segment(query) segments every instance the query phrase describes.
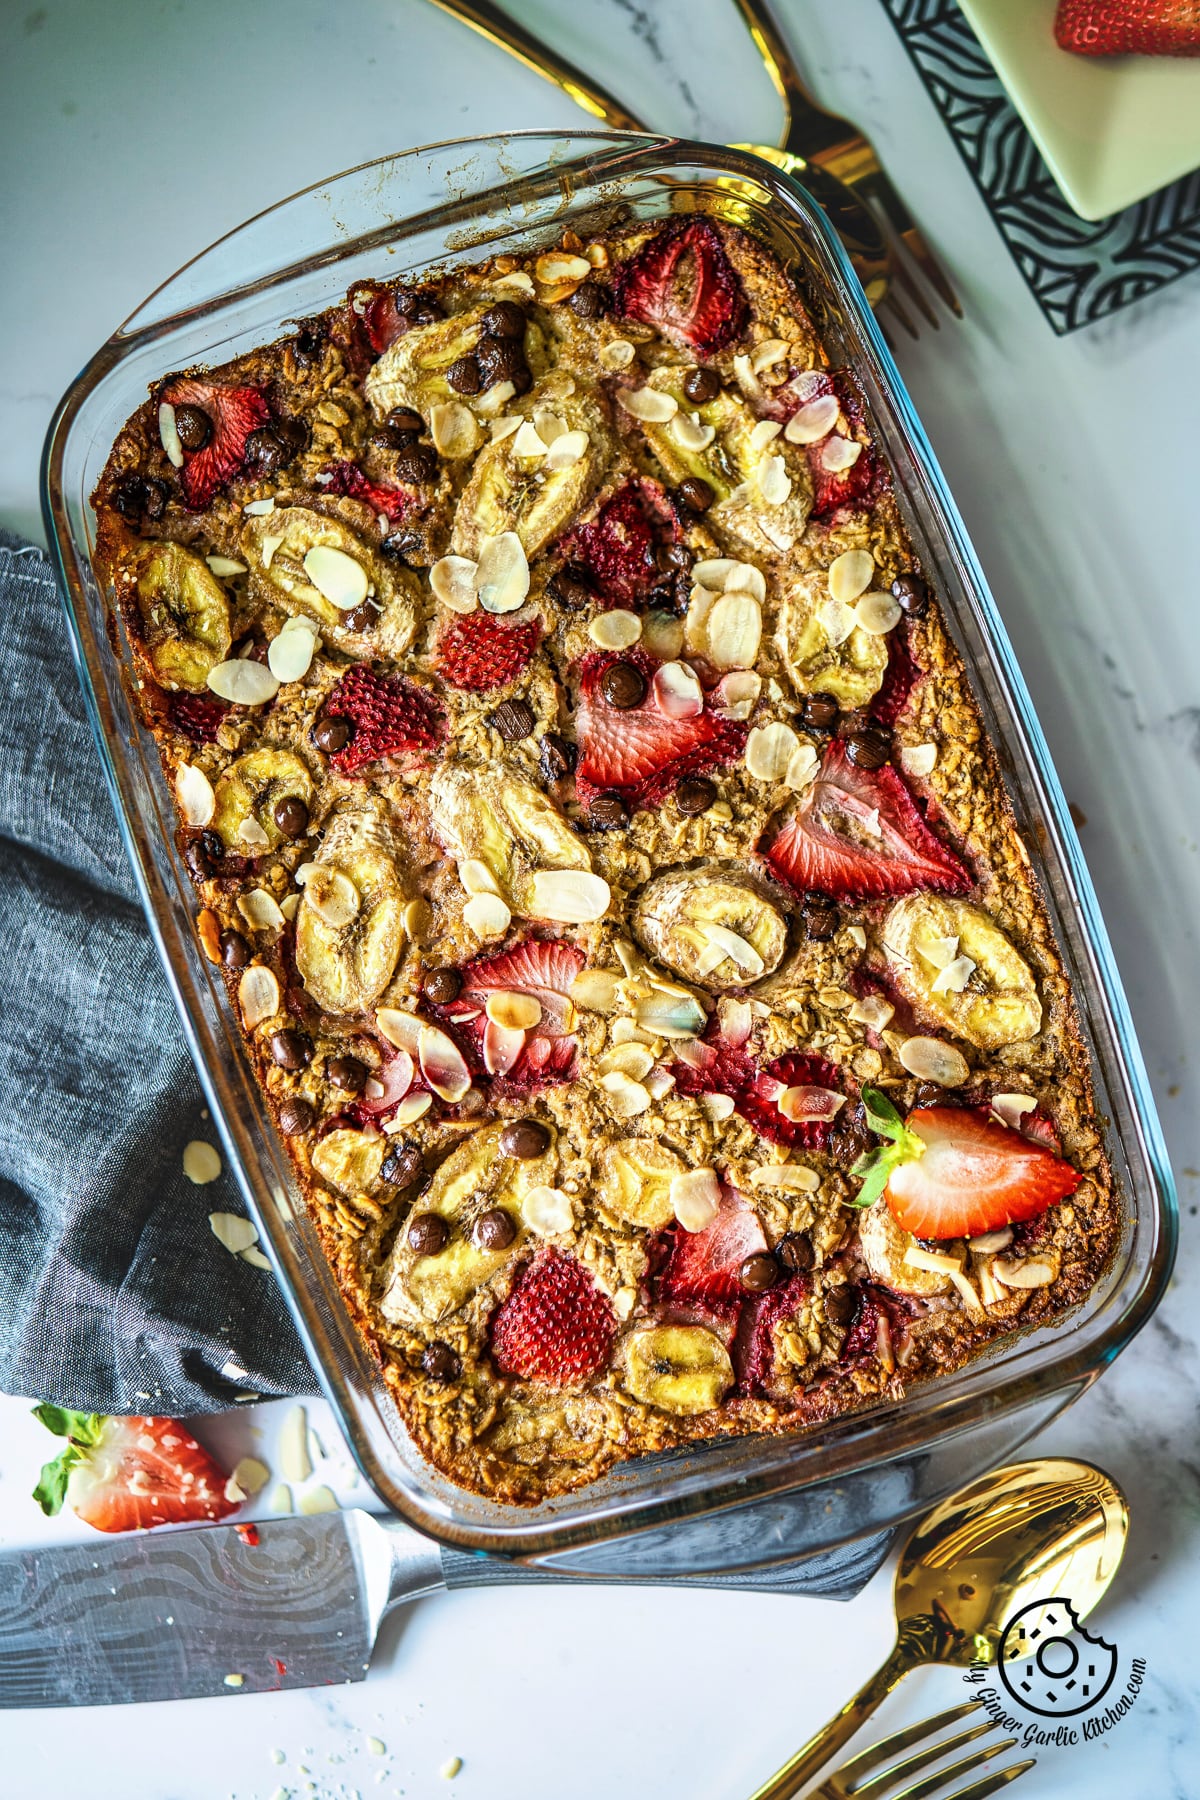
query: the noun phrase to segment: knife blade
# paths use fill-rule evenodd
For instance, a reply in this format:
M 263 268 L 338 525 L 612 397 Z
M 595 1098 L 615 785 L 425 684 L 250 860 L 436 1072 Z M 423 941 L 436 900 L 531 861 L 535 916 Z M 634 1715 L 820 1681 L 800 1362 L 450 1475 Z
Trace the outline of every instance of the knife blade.
M 0 1556 L 0 1708 L 115 1704 L 284 1689 L 360 1681 L 367 1674 L 380 1624 L 392 1608 L 442 1589 L 510 1583 L 582 1583 L 590 1578 L 523 1567 L 501 1558 L 446 1550 L 399 1520 L 351 1510 L 242 1525 L 168 1530 L 93 1544 L 25 1550 Z M 660 1577 L 666 1584 L 836 1595 L 852 1591 L 879 1560 L 879 1538 L 851 1547 L 851 1568 L 844 1552 L 735 1575 Z M 605 1584 L 651 1585 L 653 1575 L 599 1576 Z

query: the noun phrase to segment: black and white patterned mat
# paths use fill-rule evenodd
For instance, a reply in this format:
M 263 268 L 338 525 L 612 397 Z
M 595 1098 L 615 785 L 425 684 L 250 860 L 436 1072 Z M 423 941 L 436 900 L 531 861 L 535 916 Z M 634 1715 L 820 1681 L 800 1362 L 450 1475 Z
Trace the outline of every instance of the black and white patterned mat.
M 952 136 L 1018 266 L 1053 329 L 1062 335 L 1114 313 L 1200 266 L 1200 170 L 1099 223 L 1081 220 L 1067 205 L 955 0 L 882 0 Z

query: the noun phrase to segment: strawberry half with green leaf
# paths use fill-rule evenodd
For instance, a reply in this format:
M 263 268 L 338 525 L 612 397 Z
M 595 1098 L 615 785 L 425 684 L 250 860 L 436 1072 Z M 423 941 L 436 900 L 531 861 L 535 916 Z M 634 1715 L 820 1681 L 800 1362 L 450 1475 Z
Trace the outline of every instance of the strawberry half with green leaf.
M 771 840 L 759 846 L 773 872 L 799 892 L 819 891 L 839 900 L 899 897 L 922 889 L 964 894 L 973 884 L 964 863 L 930 830 L 902 777 L 889 764 L 873 772 L 855 766 L 840 740 L 828 745 L 817 777 Z
M 270 422 L 271 410 L 265 395 L 254 386 L 228 387 L 187 376 L 169 383 L 162 391 L 161 400 L 177 408 L 184 405 L 199 409 L 207 416 L 211 428 L 206 443 L 195 452 L 184 451 L 184 461 L 178 475 L 185 500 L 192 511 L 205 509 L 216 492 L 242 468 L 250 435 Z
M 704 216 L 695 214 L 670 222 L 617 271 L 613 290 L 615 311 L 621 316 L 637 318 L 698 353 L 709 356 L 730 345 L 743 331 L 748 311 L 742 284 L 727 255 L 716 227 Z
M 851 1172 L 863 1182 L 856 1204 L 865 1208 L 883 1194 L 896 1223 L 916 1237 L 937 1240 L 977 1236 L 1033 1218 L 1074 1192 L 1083 1178 L 1075 1168 L 1049 1150 L 970 1108 L 936 1106 L 914 1109 L 905 1121 L 885 1094 L 864 1087 L 863 1100 L 869 1127 L 888 1142 L 858 1160 Z
M 55 1516 L 67 1501 L 80 1518 L 100 1531 L 118 1532 L 176 1523 L 219 1520 L 235 1510 L 238 1502 L 226 1498 L 227 1475 L 209 1454 L 175 1419 L 149 1416 L 117 1417 L 77 1412 L 44 1403 L 34 1408 L 34 1416 L 56 1435 L 68 1438 L 67 1449 L 44 1466 L 33 1495 L 46 1515 Z
M 501 1373 L 559 1388 L 578 1385 L 596 1374 L 608 1360 L 617 1324 L 610 1302 L 580 1261 L 551 1248 L 537 1254 L 519 1275 L 511 1292 L 494 1314 L 490 1326 L 491 1354 Z
M 661 710 L 654 696 L 653 677 L 658 664 L 639 647 L 617 653 L 590 653 L 582 663 L 576 733 L 580 753 L 576 771 L 577 794 L 586 807 L 599 792 L 616 791 L 635 809 L 657 805 L 686 776 L 706 773 L 734 762 L 745 748 L 747 726 L 718 716 L 706 706 L 697 716 L 673 719 Z M 615 707 L 605 696 L 603 682 L 610 668 L 619 661 L 634 666 L 645 683 L 645 697 L 634 707 Z

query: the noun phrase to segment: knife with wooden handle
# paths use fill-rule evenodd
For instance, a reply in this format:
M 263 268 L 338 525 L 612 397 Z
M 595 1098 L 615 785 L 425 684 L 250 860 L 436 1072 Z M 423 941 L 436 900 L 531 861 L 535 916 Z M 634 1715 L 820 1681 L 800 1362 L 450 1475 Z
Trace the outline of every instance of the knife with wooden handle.
M 36 1549 L 0 1555 L 0 1706 L 9 1708 L 112 1704 L 264 1691 L 361 1681 L 368 1671 L 379 1627 L 390 1610 L 444 1588 L 579 1581 L 587 1578 L 524 1567 L 496 1557 L 447 1551 L 398 1520 L 351 1510 L 232 1526 L 167 1530 L 82 1545 Z M 771 1569 L 724 1575 L 656 1578 L 665 1584 L 846 1597 L 879 1562 L 879 1538 Z M 599 1576 L 604 1583 L 652 1584 L 655 1575 Z

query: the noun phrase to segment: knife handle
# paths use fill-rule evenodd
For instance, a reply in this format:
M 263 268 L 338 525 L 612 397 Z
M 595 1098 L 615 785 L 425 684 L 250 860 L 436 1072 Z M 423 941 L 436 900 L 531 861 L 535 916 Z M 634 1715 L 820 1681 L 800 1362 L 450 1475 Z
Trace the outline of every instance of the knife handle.
M 433 0 L 440 9 L 469 26 L 493 44 L 508 51 L 527 67 L 551 82 L 578 104 L 612 129 L 644 133 L 648 128 L 626 109 L 622 103 L 565 58 L 561 56 L 489 0 Z

